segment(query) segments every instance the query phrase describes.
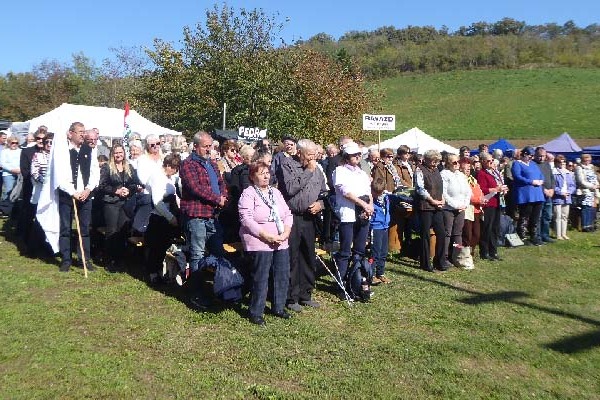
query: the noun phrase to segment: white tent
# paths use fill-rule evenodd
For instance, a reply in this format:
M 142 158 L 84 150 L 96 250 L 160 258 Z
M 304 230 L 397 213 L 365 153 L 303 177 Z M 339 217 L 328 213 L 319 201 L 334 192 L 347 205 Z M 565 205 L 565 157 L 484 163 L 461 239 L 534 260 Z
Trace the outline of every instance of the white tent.
M 61 106 L 29 121 L 29 131 L 34 132 L 41 125 L 47 126 L 50 132 L 59 133 L 67 132 L 70 125 L 74 122 L 79 122 L 83 123 L 86 129 L 98 128 L 101 137 L 122 137 L 124 129 L 124 109 L 78 105 L 63 103 Z M 158 125 L 143 117 L 134 110 L 130 110 L 127 120 L 132 132 L 138 132 L 143 139 L 150 134 L 160 135 L 164 134 L 181 135 L 181 133 Z
M 418 128 L 415 127 L 407 131 L 394 137 L 381 142 L 379 146 L 380 149 L 389 148 L 395 150 L 401 145 L 405 145 L 409 147 L 411 151 L 415 151 L 422 155 L 425 151 L 434 149 L 440 151 L 440 152 L 445 151 L 449 153 L 456 154 L 460 152 L 455 148 L 440 141 L 425 133 Z M 378 145 L 376 144 L 369 147 L 371 149 L 377 149 Z

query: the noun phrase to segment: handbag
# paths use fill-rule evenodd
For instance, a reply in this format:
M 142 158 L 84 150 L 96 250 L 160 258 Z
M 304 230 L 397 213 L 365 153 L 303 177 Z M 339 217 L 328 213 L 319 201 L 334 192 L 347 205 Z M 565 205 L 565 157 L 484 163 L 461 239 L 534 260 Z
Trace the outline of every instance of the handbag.
M 507 233 L 505 236 L 507 246 L 510 247 L 517 247 L 522 246 L 525 244 L 524 243 L 518 235 L 517 233 Z

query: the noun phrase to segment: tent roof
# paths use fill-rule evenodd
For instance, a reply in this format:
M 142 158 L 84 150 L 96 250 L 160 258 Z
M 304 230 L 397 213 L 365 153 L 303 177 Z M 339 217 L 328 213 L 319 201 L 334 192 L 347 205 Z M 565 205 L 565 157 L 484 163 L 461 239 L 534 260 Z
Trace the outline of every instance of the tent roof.
M 49 131 L 56 133 L 67 132 L 70 125 L 76 121 L 82 122 L 87 129 L 98 128 L 102 137 L 121 137 L 123 134 L 124 110 L 115 108 L 87 106 L 83 105 L 75 105 L 64 103 L 62 105 L 48 112 L 29 121 L 29 131 L 34 132 L 41 125 L 47 126 Z M 128 123 L 132 132 L 137 132 L 144 138 L 150 134 L 160 135 L 164 134 L 181 135 L 181 132 L 162 127 L 143 117 L 134 110 L 130 110 L 128 118 Z
M 582 152 L 591 151 L 600 151 L 600 145 L 595 145 L 597 146 L 592 146 L 586 147 L 582 149 Z
M 516 148 L 515 146 L 506 140 L 502 138 L 497 141 L 493 143 L 488 146 L 489 151 L 491 152 L 494 150 L 498 149 L 502 150 L 503 153 L 505 153 L 509 150 L 513 150 L 513 152 Z
M 581 152 L 581 147 L 576 144 L 569 134 L 565 132 L 558 137 L 543 145 L 547 152 L 556 153 Z
M 395 150 L 401 145 L 406 145 L 413 151 L 422 154 L 426 151 L 431 150 L 445 151 L 449 153 L 458 154 L 458 149 L 455 148 L 440 141 L 425 133 L 418 128 L 416 127 L 394 137 L 380 143 L 379 148 L 390 148 Z M 378 145 L 376 144 L 369 147 L 371 149 L 377 149 Z

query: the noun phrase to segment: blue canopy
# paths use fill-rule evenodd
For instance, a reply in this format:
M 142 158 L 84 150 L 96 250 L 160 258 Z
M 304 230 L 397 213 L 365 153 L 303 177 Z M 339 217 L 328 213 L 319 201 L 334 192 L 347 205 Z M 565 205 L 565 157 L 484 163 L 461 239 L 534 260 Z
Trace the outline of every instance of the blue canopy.
M 549 152 L 559 154 L 571 153 L 578 152 L 582 151 L 581 147 L 576 144 L 569 134 L 565 132 L 558 137 L 543 145 L 542 146 Z
M 502 138 L 497 141 L 489 145 L 489 151 L 492 153 L 494 150 L 499 149 L 505 154 L 508 152 L 512 152 L 513 154 L 516 148 L 513 144 Z

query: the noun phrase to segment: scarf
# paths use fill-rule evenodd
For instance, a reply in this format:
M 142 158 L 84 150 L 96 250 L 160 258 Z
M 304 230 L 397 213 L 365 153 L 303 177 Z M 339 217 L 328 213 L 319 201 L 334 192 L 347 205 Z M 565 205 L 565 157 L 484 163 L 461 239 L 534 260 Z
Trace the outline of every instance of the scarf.
M 210 160 L 202 158 L 195 152 L 190 155 L 193 161 L 200 163 L 207 172 L 209 179 L 212 192 L 217 195 L 221 194 L 218 182 L 218 176 L 210 161 Z
M 498 185 L 504 185 L 504 181 L 502 176 L 500 172 L 496 169 L 490 168 L 491 169 L 486 169 L 486 172 L 490 174 L 495 180 Z M 499 203 L 500 207 L 503 208 L 506 206 L 505 197 L 503 193 L 499 192 L 498 191 Z
M 395 167 L 392 163 L 388 163 L 390 164 L 383 162 L 385 163 L 383 163 L 388 172 L 392 175 L 394 182 L 394 188 L 398 188 L 402 185 L 402 181 Z
M 273 188 L 269 186 L 268 189 L 268 198 L 264 196 L 263 192 L 260 188 L 255 185 L 254 188 L 257 193 L 263 202 L 269 207 L 270 213 L 268 219 L 269 222 L 275 222 L 277 230 L 280 235 L 284 232 L 284 227 L 283 222 L 280 217 L 274 200 L 273 193 Z

